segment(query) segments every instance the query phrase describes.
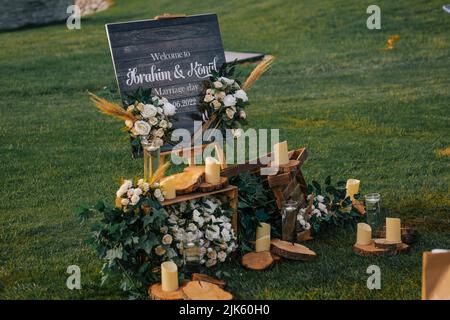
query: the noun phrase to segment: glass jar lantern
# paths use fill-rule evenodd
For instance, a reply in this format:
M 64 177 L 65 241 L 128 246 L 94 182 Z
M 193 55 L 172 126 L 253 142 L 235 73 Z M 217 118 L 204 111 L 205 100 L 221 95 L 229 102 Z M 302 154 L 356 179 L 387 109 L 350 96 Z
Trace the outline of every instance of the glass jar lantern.
M 365 207 L 367 223 L 371 226 L 373 232 L 381 231 L 383 229 L 384 221 L 384 217 L 382 216 L 381 205 L 381 198 L 379 193 L 365 194 Z
M 289 200 L 283 203 L 282 212 L 282 240 L 292 242 L 295 240 L 296 222 L 299 209 L 298 202 L 291 200 Z

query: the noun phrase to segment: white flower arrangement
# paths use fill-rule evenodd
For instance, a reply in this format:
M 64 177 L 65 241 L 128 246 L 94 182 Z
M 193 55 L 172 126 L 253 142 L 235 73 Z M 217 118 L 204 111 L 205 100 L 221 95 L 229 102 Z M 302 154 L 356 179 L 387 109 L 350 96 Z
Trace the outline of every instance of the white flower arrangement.
M 198 240 L 200 247 L 200 263 L 207 267 L 211 267 L 219 263 L 224 263 L 231 253 L 237 249 L 237 240 L 231 225 L 231 219 L 227 216 L 226 211 L 222 207 L 222 203 L 217 199 L 213 197 L 208 197 L 200 200 L 194 200 L 167 208 L 169 214 L 168 223 L 168 232 L 172 237 L 179 254 L 182 254 L 183 242 L 185 238 L 191 241 Z
M 125 122 L 127 130 L 133 138 L 139 139 L 143 148 L 149 151 L 154 151 L 164 145 L 171 131 L 173 125 L 171 121 L 176 112 L 176 107 L 165 98 L 156 96 L 152 96 L 150 100 L 152 102 L 144 104 L 145 103 L 137 101 L 127 107 L 127 112 L 134 116 L 135 122 L 128 119 Z
M 128 206 L 136 206 L 142 198 L 150 197 L 159 201 L 160 202 L 164 201 L 164 197 L 160 186 L 157 182 L 152 185 L 142 179 L 138 179 L 134 184 L 132 180 L 124 180 L 119 188 L 116 193 L 116 206 L 121 208 L 127 210 Z
M 311 194 L 306 198 L 310 203 L 310 207 L 306 207 L 299 210 L 299 214 L 297 216 L 297 220 L 303 230 L 310 230 L 311 228 L 310 220 L 314 217 L 318 219 L 322 219 L 328 215 L 331 214 L 328 208 L 325 197 L 321 195 L 315 196 Z
M 248 97 L 246 92 L 244 91 L 236 80 L 225 77 L 212 76 L 206 90 L 203 101 L 204 119 L 206 122 L 213 118 L 224 129 L 232 129 L 233 134 L 237 133 L 234 137 L 238 137 L 240 127 L 246 123 L 246 114 L 244 109 L 248 102 Z

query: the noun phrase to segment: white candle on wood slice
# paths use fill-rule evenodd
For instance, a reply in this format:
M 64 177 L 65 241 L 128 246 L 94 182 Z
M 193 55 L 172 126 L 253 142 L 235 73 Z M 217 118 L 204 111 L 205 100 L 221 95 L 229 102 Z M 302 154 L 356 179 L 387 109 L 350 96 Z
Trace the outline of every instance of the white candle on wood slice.
M 173 177 L 169 177 L 161 181 L 161 185 L 164 192 L 164 198 L 170 200 L 168 199 L 172 199 L 176 198 L 176 179 Z
M 386 241 L 398 243 L 401 243 L 401 220 L 398 218 L 386 218 Z
M 274 159 L 273 164 L 278 166 L 281 165 L 289 163 L 288 148 L 287 140 L 274 145 L 273 151 L 274 155 Z
M 205 180 L 207 183 L 214 184 L 218 184 L 220 181 L 220 168 L 221 170 L 220 164 L 218 160 L 212 157 L 207 157 L 205 160 Z
M 371 226 L 365 223 L 358 223 L 357 226 L 357 239 L 356 243 L 359 245 L 370 245 L 372 242 L 372 233 Z
M 360 184 L 360 180 L 354 179 L 348 179 L 346 185 L 346 197 L 348 197 L 348 195 L 353 202 L 354 199 L 354 195 L 359 193 Z
M 161 264 L 161 278 L 162 290 L 168 292 L 177 290 L 179 286 L 178 283 L 178 273 L 177 266 L 174 262 L 170 261 L 166 261 Z
M 256 230 L 255 251 L 258 252 L 265 251 L 269 251 L 270 249 L 270 242 L 271 238 L 270 237 L 270 233 L 271 229 L 270 224 L 264 223 L 260 223 L 260 227 L 259 225 Z

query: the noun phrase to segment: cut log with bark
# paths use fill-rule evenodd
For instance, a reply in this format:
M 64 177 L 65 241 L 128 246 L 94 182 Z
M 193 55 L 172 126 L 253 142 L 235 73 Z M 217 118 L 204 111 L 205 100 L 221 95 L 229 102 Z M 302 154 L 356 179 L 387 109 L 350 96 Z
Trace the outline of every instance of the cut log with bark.
M 410 246 L 404 243 L 399 243 L 394 246 L 385 247 L 383 248 L 376 244 L 376 240 L 385 240 L 383 239 L 375 239 L 372 243 L 368 245 L 363 245 L 355 244 L 353 247 L 353 251 L 359 255 L 364 256 L 379 256 L 392 255 L 396 255 L 400 253 L 409 252 Z
M 261 252 L 250 252 L 244 255 L 242 259 L 242 265 L 246 268 L 252 270 L 264 270 L 270 267 L 271 267 L 275 260 L 274 259 L 270 251 L 263 251 Z
M 175 182 L 175 187 L 177 195 L 181 195 L 191 193 L 198 189 L 203 180 L 204 172 L 204 166 L 191 166 L 185 168 L 183 172 L 178 173 L 162 179 L 161 182 L 162 184 L 165 179 L 174 178 L 176 183 Z
M 178 290 L 174 291 L 167 292 L 162 290 L 162 287 L 161 283 L 157 283 L 150 286 L 148 290 L 149 298 L 152 300 L 182 300 L 184 299 L 182 291 L 182 289 L 188 282 L 189 281 L 185 281 L 181 287 Z
M 402 227 L 401 230 L 401 236 L 402 242 L 407 244 L 410 245 L 414 243 L 417 240 L 418 234 L 417 230 L 414 229 L 409 227 Z M 375 236 L 379 238 L 385 238 L 386 235 L 385 230 L 385 226 L 384 229 L 381 231 L 375 233 Z
M 205 274 L 195 273 L 193 273 L 191 279 L 192 277 L 192 281 L 200 281 L 212 283 L 219 286 L 220 288 L 224 288 L 226 285 L 225 281 L 211 277 Z
M 229 185 L 228 184 L 229 181 L 227 177 L 220 177 L 220 179 L 219 183 L 215 184 L 207 183 L 209 182 L 203 181 L 199 186 L 200 193 L 201 192 L 211 192 L 217 190 L 219 190 L 224 188 Z
M 182 289 L 183 297 L 186 300 L 232 300 L 234 295 L 224 290 L 217 285 L 209 282 L 201 281 L 191 281 L 185 285 Z
M 383 238 L 379 238 L 381 239 L 374 239 L 373 242 L 375 246 L 376 247 L 382 249 L 390 250 L 392 251 L 396 250 L 398 245 L 402 243 L 400 242 L 390 242 Z
M 316 253 L 305 246 L 295 243 L 285 241 L 278 239 L 273 239 L 271 242 L 271 252 L 284 258 L 293 260 L 308 261 L 312 260 L 317 257 Z

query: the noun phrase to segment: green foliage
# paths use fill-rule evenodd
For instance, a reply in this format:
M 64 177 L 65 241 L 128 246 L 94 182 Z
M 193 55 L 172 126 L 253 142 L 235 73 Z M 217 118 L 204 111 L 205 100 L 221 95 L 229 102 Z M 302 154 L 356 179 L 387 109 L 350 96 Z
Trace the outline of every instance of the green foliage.
M 162 236 L 159 229 L 166 224 L 167 214 L 158 202 L 150 199 L 144 199 L 127 211 L 107 206 L 103 201 L 99 201 L 96 206 L 83 206 L 75 210 L 82 224 L 99 212 L 101 216 L 100 221 L 93 224 L 90 237 L 87 242 L 95 249 L 97 254 L 104 262 L 102 269 L 102 285 L 110 279 L 120 278 L 120 288 L 128 293 L 131 298 L 143 298 L 146 294 L 146 290 L 149 284 L 158 280 L 160 274 L 152 271 L 163 261 L 163 257 L 155 255 L 153 248 L 159 245 L 164 246 L 161 241 Z M 152 208 L 150 214 L 142 209 L 146 206 Z
M 269 219 L 271 214 L 275 211 L 275 204 L 271 190 L 259 175 L 255 175 L 248 173 L 242 173 L 237 176 L 232 178 L 231 183 L 238 187 L 238 202 L 239 224 L 239 238 L 241 251 L 245 253 L 252 250 L 249 242 L 254 241 L 256 228 L 260 222 L 265 222 Z

